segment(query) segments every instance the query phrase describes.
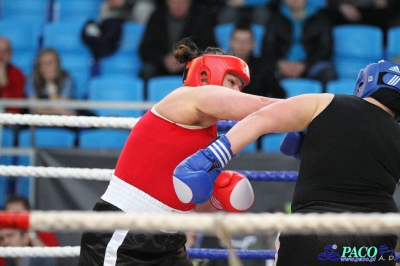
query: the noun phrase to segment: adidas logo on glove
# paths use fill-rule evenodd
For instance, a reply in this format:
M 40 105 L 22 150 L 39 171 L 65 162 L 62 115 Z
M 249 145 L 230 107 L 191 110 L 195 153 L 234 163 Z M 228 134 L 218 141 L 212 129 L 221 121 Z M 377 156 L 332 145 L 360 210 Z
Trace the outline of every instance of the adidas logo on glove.
M 400 70 L 398 66 L 394 66 L 390 68 L 389 69 L 389 70 L 400 73 Z

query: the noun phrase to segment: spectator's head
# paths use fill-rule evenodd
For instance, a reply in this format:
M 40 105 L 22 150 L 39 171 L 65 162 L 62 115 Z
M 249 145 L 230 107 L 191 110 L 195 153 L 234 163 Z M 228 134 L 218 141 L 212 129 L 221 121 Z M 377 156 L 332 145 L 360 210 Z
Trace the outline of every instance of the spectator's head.
M 192 0 L 166 0 L 166 4 L 170 14 L 173 18 L 178 19 L 186 17 L 190 9 L 192 2 Z
M 298 11 L 302 10 L 306 7 L 307 1 L 308 0 L 282 0 L 282 3 L 286 4 L 292 12 L 293 11 Z
M 27 198 L 22 196 L 16 195 L 12 195 L 7 198 L 5 205 L 5 210 L 9 212 L 23 212 L 28 211 L 32 208 L 30 208 L 30 204 Z
M 12 51 L 11 44 L 9 40 L 3 37 L 0 37 L 0 64 L 8 64 L 10 61 L 12 55 Z
M 45 48 L 39 52 L 36 58 L 34 70 L 35 79 L 39 79 L 43 81 L 54 81 L 61 76 L 61 64 L 59 55 L 57 51 L 51 48 Z
M 28 232 L 24 230 L 7 228 L 0 228 L 0 246 L 5 247 L 22 247 L 29 246 L 30 240 Z
M 253 33 L 250 27 L 251 26 L 247 24 L 245 25 L 238 25 L 234 30 L 231 36 L 230 41 L 230 45 L 231 49 L 237 57 L 238 57 L 246 61 L 248 60 L 252 53 L 252 51 L 255 45 L 255 42 Z

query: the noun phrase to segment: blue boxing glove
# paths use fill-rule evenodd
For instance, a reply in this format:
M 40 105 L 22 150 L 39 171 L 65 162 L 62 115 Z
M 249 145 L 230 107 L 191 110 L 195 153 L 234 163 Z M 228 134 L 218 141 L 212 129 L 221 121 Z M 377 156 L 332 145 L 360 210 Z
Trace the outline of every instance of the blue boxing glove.
M 200 150 L 183 161 L 175 168 L 173 175 L 173 183 L 175 191 L 180 201 L 184 203 L 192 203 L 201 204 L 209 200 L 212 195 L 214 182 L 222 170 L 222 169 L 232 158 L 234 156 L 230 148 L 230 143 L 225 135 L 221 135 L 215 140 L 205 149 Z
M 282 141 L 280 146 L 280 150 L 283 154 L 288 156 L 292 156 L 298 160 L 302 159 L 301 158 L 301 153 L 303 141 L 307 130 L 303 130 L 305 131 L 297 132 L 288 132 L 284 137 Z

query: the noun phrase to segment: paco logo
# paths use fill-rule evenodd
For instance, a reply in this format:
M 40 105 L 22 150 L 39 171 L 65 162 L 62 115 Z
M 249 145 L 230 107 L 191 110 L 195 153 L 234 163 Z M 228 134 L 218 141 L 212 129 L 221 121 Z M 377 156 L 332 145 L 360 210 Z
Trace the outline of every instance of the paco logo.
M 340 257 L 362 258 L 368 257 L 371 258 L 377 256 L 378 250 L 375 246 L 369 247 L 367 247 L 363 246 L 357 249 L 356 247 L 350 248 L 352 247 L 344 246 L 343 249 L 342 256 Z
M 337 252 L 338 247 L 335 243 L 334 245 L 329 245 L 324 247 L 324 252 L 318 253 L 318 261 L 331 261 L 335 262 L 340 260 L 342 262 L 365 262 L 384 261 L 388 260 L 389 261 L 395 260 L 395 249 L 391 249 L 385 244 L 378 247 L 374 246 L 363 246 L 359 247 L 353 246 L 344 246 L 341 253 Z

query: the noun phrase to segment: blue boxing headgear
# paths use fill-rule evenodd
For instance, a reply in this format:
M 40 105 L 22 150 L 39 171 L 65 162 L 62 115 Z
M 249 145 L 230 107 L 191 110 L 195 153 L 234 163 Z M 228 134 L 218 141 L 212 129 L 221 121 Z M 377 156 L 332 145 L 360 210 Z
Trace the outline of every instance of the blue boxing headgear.
M 357 97 L 363 98 L 368 97 L 379 89 L 382 88 L 390 89 L 400 93 L 400 65 L 396 64 L 392 62 L 382 60 L 377 63 L 373 63 L 368 65 L 363 69 L 359 71 L 354 93 Z

